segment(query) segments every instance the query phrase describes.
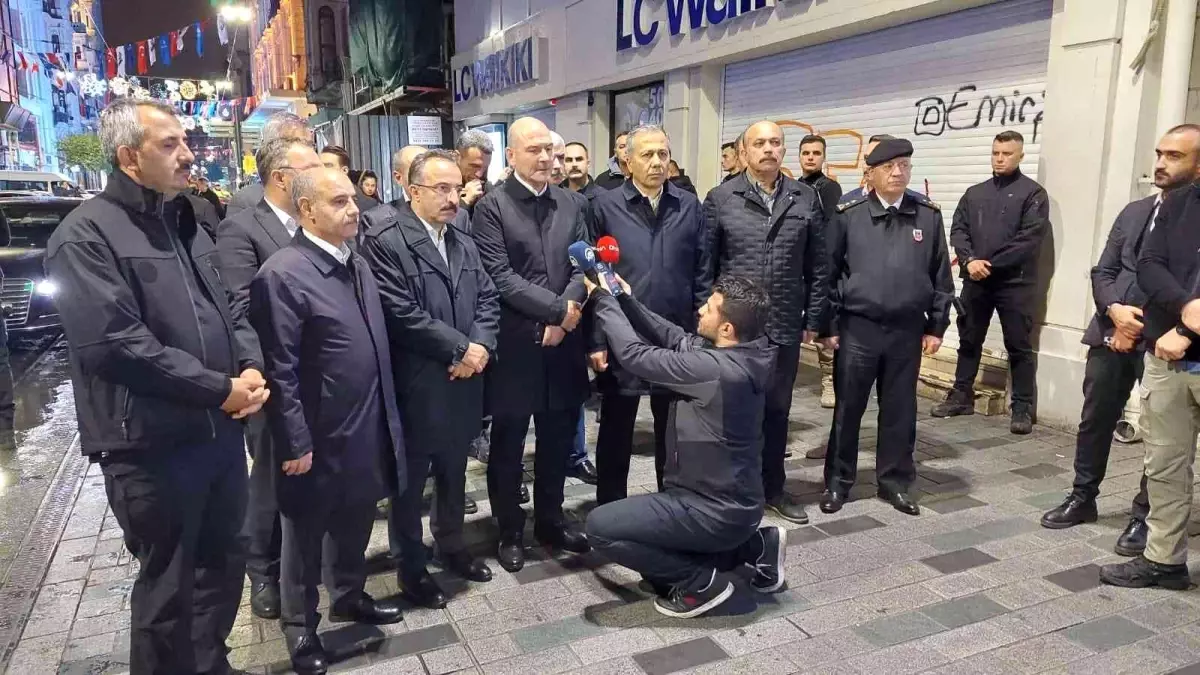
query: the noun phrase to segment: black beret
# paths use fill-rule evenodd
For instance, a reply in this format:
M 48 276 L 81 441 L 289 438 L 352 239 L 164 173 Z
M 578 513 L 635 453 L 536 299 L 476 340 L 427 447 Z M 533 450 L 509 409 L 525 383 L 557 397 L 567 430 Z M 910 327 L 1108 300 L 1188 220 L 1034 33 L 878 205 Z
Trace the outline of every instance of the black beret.
M 868 167 L 874 167 L 900 157 L 912 157 L 914 150 L 911 142 L 905 139 L 893 138 L 881 141 L 872 152 L 864 159 Z

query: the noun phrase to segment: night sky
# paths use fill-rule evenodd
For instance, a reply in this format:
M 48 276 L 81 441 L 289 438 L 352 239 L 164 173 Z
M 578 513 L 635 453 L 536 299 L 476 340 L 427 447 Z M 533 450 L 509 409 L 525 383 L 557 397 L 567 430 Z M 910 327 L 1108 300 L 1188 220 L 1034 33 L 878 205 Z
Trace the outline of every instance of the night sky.
M 209 0 L 100 0 L 102 15 L 102 32 L 110 47 L 114 47 L 164 34 L 189 24 L 216 16 L 216 11 Z M 203 58 L 196 54 L 194 33 L 190 31 L 185 38 L 186 50 L 167 66 L 160 61 L 150 69 L 149 75 L 162 77 L 208 79 L 224 79 L 229 49 L 219 44 L 215 21 L 205 29 Z M 248 27 L 242 27 L 243 40 Z

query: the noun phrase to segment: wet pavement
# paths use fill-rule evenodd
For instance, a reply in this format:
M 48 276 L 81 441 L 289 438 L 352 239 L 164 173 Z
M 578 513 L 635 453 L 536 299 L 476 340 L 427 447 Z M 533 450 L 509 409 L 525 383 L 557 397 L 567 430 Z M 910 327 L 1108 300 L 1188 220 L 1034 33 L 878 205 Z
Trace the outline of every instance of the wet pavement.
M 864 419 L 857 485 L 842 512 L 828 516 L 817 511 L 822 465 L 803 456 L 828 438 L 830 411 L 819 408 L 814 374 L 807 371 L 792 408 L 788 487 L 810 506 L 811 525 L 797 526 L 767 514 L 763 522 L 788 529 L 787 588 L 770 597 L 752 593 L 739 576 L 735 595 L 714 613 L 689 621 L 659 616 L 635 574 L 590 555 L 555 559 L 532 547 L 525 569 L 510 575 L 496 564 L 484 466 L 471 460 L 466 483 L 480 510 L 468 518 L 467 541 L 494 569 L 490 584 L 465 583 L 438 571 L 435 575 L 454 595 L 446 610 L 407 608 L 403 623 L 380 628 L 325 621 L 320 636 L 336 662 L 333 671 L 363 674 L 554 673 L 655 675 L 685 672 L 715 675 L 959 673 L 1200 674 L 1200 593 L 1101 587 L 1097 567 L 1120 559 L 1111 552 L 1141 474 L 1142 446 L 1115 446 L 1099 503 L 1100 522 L 1060 531 L 1044 530 L 1038 521 L 1043 510 L 1060 502 L 1070 484 L 1074 436 L 1038 427 L 1032 436 L 1011 436 L 1005 417 L 932 420 L 923 401 L 917 441 L 918 479 L 913 491 L 923 513 L 915 519 L 874 498 L 875 404 Z M 10 490 L 0 501 L 18 523 L 36 498 L 58 455 L 61 461 L 0 592 L 0 668 L 22 675 L 129 672 L 130 591 L 139 567 L 122 546 L 120 529 L 107 506 L 101 473 L 81 459 L 72 441 L 70 401 L 60 354 L 52 354 L 30 370 L 49 383 L 25 405 L 16 486 L 31 485 L 28 496 Z M 232 664 L 257 675 L 290 672 L 278 622 L 258 620 L 250 613 L 245 594 L 229 642 Z M 650 412 L 639 415 L 630 479 L 630 495 L 655 490 Z M 386 551 L 386 523 L 377 520 L 368 551 L 375 559 L 366 589 L 377 597 L 396 595 L 395 576 L 378 557 Z M 568 479 L 567 517 L 582 521 L 594 506 L 594 488 Z M 595 444 L 596 423 L 588 414 L 589 448 Z M 1200 553 L 1200 539 L 1193 537 L 1191 551 Z

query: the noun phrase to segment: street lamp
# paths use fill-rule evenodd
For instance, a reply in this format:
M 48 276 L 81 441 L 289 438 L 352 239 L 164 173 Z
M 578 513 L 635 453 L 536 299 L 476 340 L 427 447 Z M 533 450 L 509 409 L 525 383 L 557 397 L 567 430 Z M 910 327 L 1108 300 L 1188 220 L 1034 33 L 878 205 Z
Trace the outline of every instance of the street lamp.
M 221 7 L 220 14 L 227 23 L 248 23 L 252 21 L 254 12 L 250 6 L 233 4 L 228 4 Z
M 231 45 L 229 61 L 229 71 L 234 74 L 233 88 L 234 92 L 233 118 L 234 130 L 235 158 L 234 167 L 235 184 L 240 186 L 242 175 L 242 165 L 244 149 L 241 126 L 243 101 L 241 101 L 243 75 L 242 70 L 242 64 L 237 54 L 238 45 L 237 38 L 237 29 L 235 29 L 233 44 Z M 220 15 L 227 23 L 238 26 L 251 23 L 254 18 L 254 11 L 249 5 L 227 4 L 220 8 Z

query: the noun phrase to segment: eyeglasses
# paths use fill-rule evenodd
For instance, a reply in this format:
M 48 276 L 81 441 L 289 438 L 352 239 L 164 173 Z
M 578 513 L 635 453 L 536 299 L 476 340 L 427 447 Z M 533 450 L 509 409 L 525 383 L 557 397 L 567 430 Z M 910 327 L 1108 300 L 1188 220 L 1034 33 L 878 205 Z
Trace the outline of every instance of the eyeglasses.
M 874 168 L 880 170 L 886 174 L 892 173 L 894 169 L 898 168 L 903 172 L 908 172 L 912 170 L 912 165 L 910 161 L 901 161 L 897 162 L 888 162 L 877 166 Z
M 462 185 L 457 185 L 441 183 L 442 184 L 433 185 L 411 184 L 411 187 L 418 187 L 435 191 L 441 196 L 444 197 L 457 196 L 461 191 L 463 187 Z

